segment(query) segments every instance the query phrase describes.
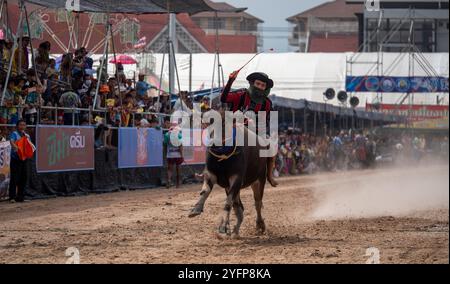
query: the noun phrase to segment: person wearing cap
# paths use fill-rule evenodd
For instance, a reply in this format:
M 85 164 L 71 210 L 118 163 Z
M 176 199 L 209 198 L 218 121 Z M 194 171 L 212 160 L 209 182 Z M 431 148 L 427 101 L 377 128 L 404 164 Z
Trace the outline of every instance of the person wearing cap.
M 248 89 L 242 89 L 235 91 L 231 91 L 231 88 L 239 73 L 239 71 L 235 71 L 229 75 L 229 80 L 221 95 L 221 102 L 229 104 L 233 112 L 240 111 L 244 113 L 248 111 L 252 111 L 257 115 L 259 111 L 266 111 L 266 121 L 267 129 L 269 129 L 270 121 L 270 113 L 272 109 L 272 102 L 268 97 L 274 85 L 273 79 L 272 81 L 267 74 L 260 72 L 256 72 L 249 75 L 247 79 L 250 85 Z M 275 165 L 275 156 L 268 159 L 268 164 L 267 179 L 274 188 L 278 185 L 273 176 L 273 172 Z
M 99 90 L 96 102 L 95 103 L 96 107 L 94 108 L 99 109 L 105 109 L 107 106 L 102 107 L 102 104 L 105 100 L 110 92 L 110 89 L 108 85 L 104 84 L 99 87 Z M 98 81 L 97 83 L 99 83 Z

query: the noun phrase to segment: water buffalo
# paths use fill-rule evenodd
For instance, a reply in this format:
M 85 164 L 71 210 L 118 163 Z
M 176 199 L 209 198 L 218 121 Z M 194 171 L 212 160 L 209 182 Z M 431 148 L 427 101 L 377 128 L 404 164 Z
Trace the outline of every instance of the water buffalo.
M 206 167 L 204 173 L 204 179 L 202 189 L 199 200 L 195 206 L 190 212 L 189 217 L 194 217 L 200 215 L 203 211 L 204 205 L 215 184 L 225 188 L 227 196 L 223 213 L 218 230 L 218 237 L 233 234 L 234 238 L 239 236 L 239 230 L 244 217 L 244 208 L 240 198 L 240 190 L 247 187 L 252 187 L 257 215 L 256 224 L 256 228 L 259 233 L 265 232 L 265 224 L 261 214 L 263 196 L 266 182 L 267 166 L 267 158 L 260 155 L 260 150 L 269 148 L 263 146 L 259 137 L 253 132 L 249 130 L 244 126 L 236 127 L 237 132 L 242 131 L 246 142 L 248 138 L 257 140 L 256 146 L 248 146 L 247 141 L 244 146 L 220 147 L 213 146 L 208 148 L 206 160 Z M 230 212 L 233 207 L 237 220 L 232 232 L 230 230 Z

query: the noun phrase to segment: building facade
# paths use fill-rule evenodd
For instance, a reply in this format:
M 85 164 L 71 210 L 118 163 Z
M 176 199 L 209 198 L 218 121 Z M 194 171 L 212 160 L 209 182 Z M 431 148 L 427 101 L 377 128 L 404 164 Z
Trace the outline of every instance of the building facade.
M 287 21 L 291 24 L 292 30 L 292 34 L 289 39 L 289 45 L 297 49 L 298 52 L 338 52 L 357 51 L 358 47 L 358 19 L 356 14 L 362 12 L 361 6 L 347 4 L 345 0 L 335 0 L 315 7 L 288 18 Z
M 406 50 L 409 45 L 413 45 L 421 52 L 449 52 L 449 0 L 427 0 L 429 1 L 411 0 L 406 1 L 398 0 L 394 0 L 390 1 L 380 0 L 380 10 L 365 9 L 360 13 L 358 13 L 359 33 L 359 43 L 363 47 L 362 51 L 371 52 L 383 51 L 390 52 L 401 52 Z M 360 7 L 364 7 L 364 0 L 347 0 L 347 4 Z
M 108 21 L 108 16 L 104 13 L 74 13 L 68 12 L 64 9 L 53 10 L 47 9 L 36 9 L 36 7 L 30 6 L 29 18 L 30 26 L 29 30 L 24 24 L 24 33 L 32 37 L 34 46 L 38 45 L 43 41 L 49 41 L 52 47 L 50 52 L 57 54 L 71 52 L 80 47 L 86 47 L 91 53 L 98 54 L 103 53 L 103 48 L 106 36 L 106 28 Z M 214 53 L 218 47 L 220 53 L 255 53 L 258 49 L 258 25 L 261 21 L 246 13 L 230 13 L 220 13 L 218 24 L 225 22 L 226 26 L 219 29 L 219 38 L 207 27 L 215 27 L 214 25 L 208 26 L 200 26 L 196 23 L 203 24 L 208 15 L 198 17 L 186 14 L 177 14 L 175 24 L 177 42 L 174 44 L 177 53 Z M 109 43 L 110 52 L 122 53 L 149 52 L 158 53 L 167 52 L 167 41 L 169 30 L 169 14 L 144 14 L 140 15 L 116 14 L 109 14 L 109 20 L 113 34 L 113 40 Z M 10 39 L 15 31 L 19 17 L 18 5 L 10 4 L 8 10 L 8 22 L 1 21 L 0 32 Z M 231 6 L 224 5 L 223 10 L 235 9 Z M 145 37 L 144 46 L 141 45 Z
M 242 11 L 237 13 L 223 12 L 218 13 L 216 18 L 216 13 L 212 12 L 204 12 L 192 15 L 191 17 L 194 22 L 205 31 L 207 35 L 216 35 L 216 26 L 220 35 L 234 36 L 239 35 L 251 35 L 257 37 L 257 45 L 260 49 L 263 45 L 263 38 L 260 30 L 260 26 L 264 21 L 246 12 Z M 218 2 L 206 1 L 207 4 L 217 10 L 222 11 L 234 9 L 236 8 L 224 2 Z

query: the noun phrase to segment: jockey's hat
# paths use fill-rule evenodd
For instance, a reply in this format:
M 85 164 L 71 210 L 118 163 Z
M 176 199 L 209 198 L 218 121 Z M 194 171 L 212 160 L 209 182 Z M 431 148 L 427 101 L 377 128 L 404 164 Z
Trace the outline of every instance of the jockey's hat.
M 267 85 L 267 89 L 271 89 L 274 85 L 274 84 L 273 80 L 270 79 L 268 75 L 262 72 L 254 72 L 247 77 L 247 81 L 251 83 L 253 83 L 257 80 L 259 80 L 265 82 Z

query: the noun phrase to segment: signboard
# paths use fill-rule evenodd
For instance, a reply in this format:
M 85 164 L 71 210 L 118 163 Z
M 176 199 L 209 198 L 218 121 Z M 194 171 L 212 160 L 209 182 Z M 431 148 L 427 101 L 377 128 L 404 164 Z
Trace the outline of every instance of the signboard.
M 55 126 L 39 125 L 37 128 L 37 149 L 36 164 L 38 173 L 71 171 L 90 170 L 94 169 L 94 127 L 68 126 Z
M 163 137 L 162 130 L 159 130 L 151 128 L 120 128 L 119 131 L 118 158 L 118 167 L 121 168 L 157 167 L 163 166 Z
M 406 105 L 384 104 L 366 104 L 366 111 L 372 111 L 386 113 L 386 114 L 401 115 L 407 117 L 408 123 L 411 127 L 417 128 L 432 129 L 448 129 L 449 125 L 449 105 Z
M 449 92 L 449 78 L 441 77 L 397 77 L 375 76 L 346 76 L 346 92 L 366 92 L 389 93 L 436 93 Z
M 9 141 L 5 142 L 0 142 L 0 198 L 6 197 L 8 195 L 8 191 L 10 179 L 10 160 L 11 146 Z

